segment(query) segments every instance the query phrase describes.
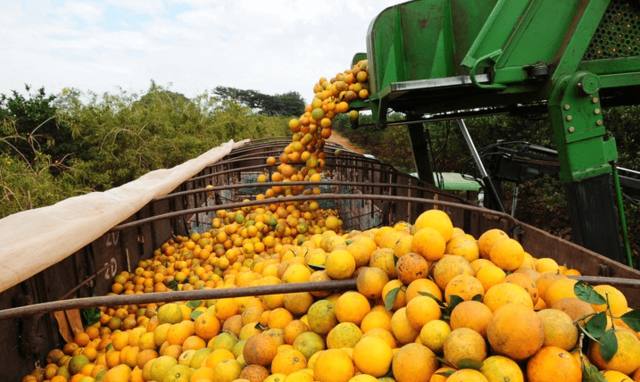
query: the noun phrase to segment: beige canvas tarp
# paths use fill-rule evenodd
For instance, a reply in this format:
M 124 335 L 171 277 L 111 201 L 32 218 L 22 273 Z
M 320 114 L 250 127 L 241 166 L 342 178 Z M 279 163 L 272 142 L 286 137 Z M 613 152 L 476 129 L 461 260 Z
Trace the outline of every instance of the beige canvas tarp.
M 66 199 L 50 206 L 25 211 L 11 215 L 0 220 L 0 263 L 2 267 L 0 274 L 0 292 L 5 290 L 27 279 L 62 260 L 97 239 L 113 227 L 138 211 L 154 198 L 165 195 L 199 172 L 208 165 L 215 163 L 229 153 L 232 149 L 243 145 L 246 141 L 237 142 L 229 141 L 204 153 L 200 156 L 172 168 L 152 171 L 135 180 L 104 192 L 95 192 Z

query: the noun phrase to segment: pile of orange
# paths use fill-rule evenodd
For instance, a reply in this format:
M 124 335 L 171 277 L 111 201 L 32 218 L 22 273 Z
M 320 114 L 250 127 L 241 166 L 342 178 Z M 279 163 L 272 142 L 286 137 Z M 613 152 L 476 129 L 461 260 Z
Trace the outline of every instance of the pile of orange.
M 595 364 L 607 381 L 640 381 L 640 335 L 619 319 L 610 320 L 609 327 L 614 327 L 619 348 L 611 360 L 605 361 L 596 342 L 582 348 L 576 320 L 606 308 L 584 302 L 574 294 L 575 281 L 566 275 L 580 275 L 548 258 L 535 258 L 504 232 L 493 228 L 477 239 L 454 227 L 446 213 L 429 209 L 412 225 L 400 222 L 394 226 L 339 234 L 332 230 L 311 234 L 299 244 L 280 244 L 250 257 L 236 257 L 225 270 L 213 268 L 210 287 L 214 288 L 356 278 L 357 290 L 336 294 L 314 292 L 139 306 L 133 320 L 121 329 L 108 328 L 111 321 L 91 325 L 72 342 L 49 353 L 46 366 L 25 377 L 23 381 L 107 381 L 208 382 L 303 381 L 336 382 L 389 381 L 489 381 L 581 381 L 585 366 Z M 616 318 L 630 310 L 624 295 L 611 285 L 599 285 L 594 290 L 608 297 L 610 310 Z M 168 242 L 152 262 L 171 265 L 176 272 L 193 268 L 193 261 L 170 259 Z M 198 242 L 202 239 L 195 235 L 183 242 Z M 144 271 L 134 271 L 134 277 L 146 277 Z
M 597 373 L 608 382 L 640 381 L 640 335 L 619 318 L 630 310 L 624 295 L 611 285 L 596 285 L 595 290 L 609 300 L 608 306 L 586 303 L 574 294 L 576 281 L 566 276 L 581 275 L 549 258 L 535 258 L 499 228 L 490 230 L 476 238 L 453 226 L 448 214 L 440 210 L 424 211 L 412 225 L 403 221 L 391 226 L 343 233 L 336 211 L 322 209 L 316 201 L 293 203 L 281 201 L 263 206 L 217 211 L 210 230 L 168 240 L 132 272 L 122 272 L 115 277 L 111 292 L 118 294 L 209 288 L 227 288 L 356 278 L 357 290 L 341 293 L 307 292 L 161 304 L 134 305 L 101 309 L 100 320 L 76 334 L 74 340 L 48 353 L 46 364 L 23 378 L 23 382 L 314 382 L 461 382 L 547 382 L 551 381 L 574 382 L 588 380 L 586 372 Z M 324 164 L 324 142 L 330 135 L 334 116 L 348 111 L 351 100 L 368 98 L 366 60 L 330 80 L 321 79 L 314 87 L 315 97 L 302 116 L 291 121 L 292 140 L 278 160 L 269 157 L 266 164 L 277 167 L 270 179 L 283 185 L 269 188 L 257 198 L 320 192 L 317 187 L 287 186 L 290 181 L 320 181 Z M 618 347 L 612 358 L 605 361 L 600 344 L 583 337 L 576 324 L 605 309 L 611 314 L 606 326 L 614 329 Z M 257 181 L 268 181 L 265 173 Z

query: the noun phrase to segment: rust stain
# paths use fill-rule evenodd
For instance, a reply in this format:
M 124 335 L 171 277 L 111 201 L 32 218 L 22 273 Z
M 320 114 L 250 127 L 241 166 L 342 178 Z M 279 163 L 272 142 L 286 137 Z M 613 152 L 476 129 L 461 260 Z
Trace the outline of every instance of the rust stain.
M 428 26 L 429 22 L 427 18 L 423 18 L 418 21 L 420 29 L 424 29 Z

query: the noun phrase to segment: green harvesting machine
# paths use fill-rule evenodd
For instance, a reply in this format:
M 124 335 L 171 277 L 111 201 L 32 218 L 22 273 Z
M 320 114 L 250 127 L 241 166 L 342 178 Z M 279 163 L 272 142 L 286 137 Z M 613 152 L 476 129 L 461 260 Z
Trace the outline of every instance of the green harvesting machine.
M 619 183 L 615 165 L 617 154 L 615 139 L 607 133 L 603 115 L 607 107 L 628 104 L 640 104 L 640 0 L 413 0 L 384 9 L 371 23 L 367 38 L 367 55 L 369 68 L 370 98 L 362 107 L 371 110 L 376 125 L 393 125 L 386 118 L 391 110 L 405 115 L 404 125 L 408 125 L 418 173 L 426 181 L 433 179 L 428 145 L 425 141 L 425 123 L 432 120 L 457 119 L 469 147 L 476 152 L 464 123 L 463 117 L 507 112 L 548 117 L 560 164 L 560 178 L 566 187 L 574 240 L 595 251 L 622 262 L 631 261 Z M 481 175 L 486 176 L 481 160 L 476 158 Z M 491 188 L 490 176 L 486 185 Z

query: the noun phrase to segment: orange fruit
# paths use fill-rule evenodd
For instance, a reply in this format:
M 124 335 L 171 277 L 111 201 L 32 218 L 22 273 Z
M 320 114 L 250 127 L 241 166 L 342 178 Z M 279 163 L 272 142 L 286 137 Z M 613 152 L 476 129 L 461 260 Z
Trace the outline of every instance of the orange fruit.
M 532 382 L 562 381 L 571 382 L 582 382 L 582 373 L 580 364 L 570 353 L 558 347 L 550 346 L 540 349 L 527 363 L 527 381 Z
M 407 285 L 417 279 L 425 278 L 427 276 L 429 269 L 429 264 L 422 256 L 415 253 L 409 253 L 397 259 L 396 270 L 397 278 L 406 285 Z
M 550 307 L 564 312 L 574 321 L 585 317 L 591 314 L 595 313 L 595 311 L 591 305 L 581 300 L 576 297 L 571 297 L 567 298 L 564 298 L 557 301 Z
M 366 336 L 358 341 L 353 350 L 353 360 L 359 371 L 376 377 L 380 377 L 384 375 L 388 372 L 393 356 L 392 351 L 388 343 L 381 339 L 374 336 Z
M 406 308 L 399 308 L 392 316 L 391 321 L 391 325 L 392 331 L 395 337 L 400 344 L 405 344 L 411 342 L 415 340 L 419 333 L 411 324 L 407 316 L 406 312 Z
M 320 334 L 327 334 L 337 323 L 334 304 L 328 300 L 320 300 L 312 304 L 307 313 L 308 324 L 311 330 Z
M 486 292 L 493 286 L 500 283 L 504 282 L 506 277 L 506 273 L 500 268 L 492 264 L 492 265 L 483 267 L 479 269 L 475 276 L 479 280 L 483 286 Z
M 351 322 L 341 322 L 331 329 L 326 338 L 326 343 L 328 348 L 353 348 L 358 341 L 359 341 L 363 334 L 359 327 L 355 324 Z
M 388 275 L 381 269 L 373 267 L 363 267 L 358 269 L 358 274 L 356 282 L 358 292 L 370 299 L 375 299 L 380 297 L 385 284 L 389 281 Z
M 396 341 L 392 334 L 390 330 L 388 330 L 381 328 L 374 328 L 365 333 L 363 336 L 373 336 L 381 339 L 385 341 L 389 346 L 389 347 L 393 349 L 396 348 Z
M 442 300 L 442 292 L 438 286 L 430 279 L 417 279 L 409 284 L 406 290 L 406 301 L 409 301 L 414 298 L 422 294 L 420 292 L 428 294 L 434 297 L 439 300 Z
M 625 374 L 630 374 L 640 367 L 640 341 L 635 334 L 627 330 L 620 329 L 615 331 L 615 335 L 618 345 L 617 351 L 609 361 L 604 360 L 600 352 L 600 343 L 594 342 L 591 346 L 589 354 L 593 363 L 601 369 L 613 370 L 621 372 Z
M 200 337 L 196 335 L 192 335 L 192 336 L 187 337 L 183 343 L 182 346 L 183 351 L 186 350 L 197 350 L 205 348 L 207 344 L 205 340 L 204 340 Z
M 414 224 L 416 232 L 424 228 L 430 228 L 438 231 L 445 242 L 450 240 L 453 233 L 453 225 L 450 218 L 445 211 L 432 209 L 423 212 L 419 215 Z
M 550 283 L 546 289 L 542 297 L 545 302 L 547 306 L 551 306 L 558 301 L 564 298 L 576 297 L 574 290 L 574 286 L 577 282 L 577 280 L 571 279 L 561 276 L 560 278 Z
M 545 336 L 544 346 L 554 346 L 569 351 L 575 347 L 578 337 L 578 330 L 570 316 L 560 310 L 552 309 L 545 309 L 535 313 L 542 319 Z
M 513 283 L 519 285 L 525 289 L 529 294 L 533 303 L 535 304 L 539 298 L 537 286 L 535 282 L 527 275 L 524 273 L 513 273 L 506 276 L 505 281 L 508 283 Z
M 524 250 L 518 241 L 506 237 L 505 239 L 497 241 L 491 248 L 489 256 L 491 261 L 497 266 L 506 271 L 513 271 L 519 268 L 522 264 L 524 260 Z
M 220 323 L 217 317 L 213 313 L 205 312 L 196 318 L 194 328 L 196 335 L 205 340 L 208 340 L 214 337 L 219 333 L 220 329 Z
M 389 248 L 379 248 L 372 253 L 368 266 L 378 268 L 384 271 L 388 276 L 391 279 L 396 277 L 395 259 L 395 255 L 393 250 Z
M 402 346 L 395 354 L 392 363 L 393 378 L 398 382 L 428 382 L 438 366 L 438 362 L 434 353 L 424 345 L 413 343 Z
M 490 356 L 483 361 L 480 371 L 487 379 L 488 382 L 503 382 L 507 381 L 512 382 L 524 382 L 524 375 L 519 365 L 509 358 L 501 356 Z
M 451 280 L 456 276 L 463 274 L 474 276 L 474 272 L 469 263 L 465 258 L 459 256 L 449 255 L 445 255 L 434 265 L 432 274 L 435 282 L 443 290 Z
M 256 364 L 264 366 L 269 366 L 276 354 L 277 348 L 277 344 L 273 338 L 265 334 L 258 334 L 251 337 L 246 341 L 243 352 L 244 359 L 249 364 Z
M 425 296 L 419 296 L 409 301 L 406 307 L 406 314 L 409 322 L 415 330 L 419 331 L 427 322 L 439 319 L 441 315 L 440 307 L 436 301 L 433 298 Z
M 356 265 L 354 257 L 346 250 L 342 249 L 338 249 L 330 252 L 327 256 L 325 264 L 325 270 L 329 277 L 333 279 L 346 279 L 352 276 L 355 270 Z
M 392 297 L 388 297 L 391 292 L 397 289 L 397 293 L 395 293 L 395 299 L 393 302 L 393 309 L 396 310 L 406 305 L 406 295 L 405 288 L 401 281 L 394 279 L 388 282 L 383 288 L 382 295 L 382 300 L 386 303 L 387 299 Z
M 444 357 L 450 365 L 459 368 L 469 367 L 465 364 L 470 361 L 479 364 L 486 358 L 486 347 L 484 338 L 477 332 L 468 328 L 459 328 L 452 331 L 445 341 L 443 347 Z
M 119 365 L 115 367 L 108 370 L 104 375 L 102 382 L 115 382 L 128 381 L 131 375 L 131 369 L 126 365 Z
M 370 312 L 370 304 L 366 297 L 359 293 L 353 291 L 349 291 L 342 294 L 337 300 L 335 306 L 335 315 L 339 322 L 352 322 L 359 325 L 364 317 Z
M 352 361 L 348 354 L 342 350 L 338 349 L 330 349 L 321 352 L 316 361 L 314 367 L 314 379 L 320 382 L 348 382 L 355 372 L 354 366 Z
M 298 370 L 305 369 L 307 362 L 305 356 L 300 352 L 294 349 L 295 350 L 288 350 L 282 351 L 277 353 L 272 362 L 271 367 L 271 373 L 281 373 L 287 375 L 292 373 Z
M 511 303 L 520 304 L 533 310 L 534 306 L 529 293 L 519 285 L 510 283 L 501 283 L 491 287 L 484 296 L 483 303 L 489 307 L 494 312 L 503 305 Z
M 542 321 L 531 308 L 525 306 L 520 304 L 509 303 L 502 306 L 495 311 L 492 319 L 487 328 L 487 338 L 493 350 L 499 354 L 505 355 L 515 360 L 524 360 L 537 352 L 544 345 L 544 330 Z
M 447 366 L 443 366 L 436 370 L 429 380 L 429 382 L 446 382 L 449 375 L 453 374 L 456 370 L 456 369 Z
M 471 262 L 479 258 L 479 248 L 477 242 L 472 236 L 463 233 L 457 236 L 453 236 L 446 246 L 445 253 L 450 255 L 461 256 L 469 262 Z
M 434 352 L 438 353 L 442 351 L 444 343 L 451 332 L 451 328 L 447 322 L 440 320 L 434 320 L 426 323 L 421 330 L 419 336 L 420 342 Z
M 249 365 L 244 367 L 239 375 L 239 379 L 244 379 L 250 382 L 261 382 L 265 380 L 270 374 L 268 370 L 264 367 L 259 365 Z M 214 376 L 215 379 L 215 373 Z
M 611 312 L 614 316 L 620 316 L 627 312 L 628 308 L 628 304 L 626 298 L 622 292 L 616 288 L 610 285 L 598 285 L 594 287 L 594 290 L 604 297 L 609 301 Z M 601 305 L 593 305 L 593 308 L 598 312 L 606 310 L 606 303 Z
M 501 239 L 508 238 L 508 235 L 503 231 L 499 229 L 491 229 L 486 231 L 479 237 L 478 242 L 480 256 L 485 259 L 488 259 L 490 255 L 490 251 L 494 244 Z
M 631 378 L 625 374 L 612 370 L 607 370 L 602 373 L 603 376 L 606 381 L 607 382 L 633 382 Z
M 480 281 L 471 275 L 462 274 L 453 278 L 447 285 L 445 289 L 445 299 L 449 304 L 451 301 L 451 296 L 455 295 L 466 301 L 471 300 L 477 296 L 481 297 L 484 296 L 484 289 Z
M 484 375 L 478 371 L 473 369 L 463 369 L 455 372 L 447 378 L 447 382 L 489 382 Z
M 559 266 L 555 260 L 551 258 L 540 258 L 535 260 L 535 268 L 537 272 L 542 273 L 546 273 L 548 272 L 553 273 L 558 273 L 559 269 Z
M 365 316 L 361 322 L 360 326 L 363 332 L 366 333 L 371 330 L 378 328 L 387 330 L 391 330 L 391 313 L 387 311 L 383 308 L 379 309 L 374 308 Z
M 417 230 L 413 237 L 411 245 L 411 250 L 416 253 L 424 257 L 428 261 L 436 261 L 443 257 L 446 246 L 446 242 L 441 233 L 433 228 L 427 227 Z
M 455 306 L 450 316 L 450 324 L 452 329 L 465 328 L 469 328 L 484 336 L 486 335 L 486 329 L 490 322 L 493 316 L 491 309 L 485 305 L 477 301 L 464 301 Z

